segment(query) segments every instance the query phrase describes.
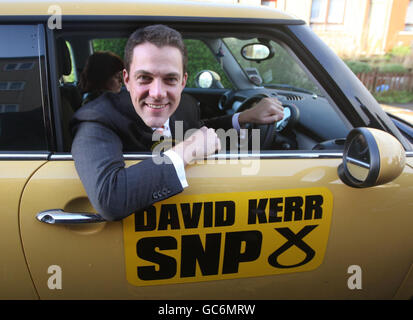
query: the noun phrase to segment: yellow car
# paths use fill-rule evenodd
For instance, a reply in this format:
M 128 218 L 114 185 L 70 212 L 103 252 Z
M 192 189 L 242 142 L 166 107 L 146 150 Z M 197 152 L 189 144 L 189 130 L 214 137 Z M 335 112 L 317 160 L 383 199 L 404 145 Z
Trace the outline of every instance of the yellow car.
M 400 121 L 400 119 L 407 123 L 411 125 L 413 125 L 413 111 L 407 108 L 391 106 L 382 104 L 383 105 L 381 105 L 384 111 L 387 112 L 390 116 L 397 117 Z
M 0 1 L 0 214 L 0 299 L 400 299 L 413 297 L 413 127 L 389 117 L 351 71 L 301 20 L 271 8 L 183 2 L 131 1 L 38 1 L 28 2 Z M 109 50 L 122 53 L 125 41 L 136 28 L 159 23 L 168 25 L 182 32 L 189 52 L 189 81 L 184 92 L 198 100 L 203 118 L 235 113 L 248 108 L 261 96 L 276 96 L 285 106 L 285 118 L 278 123 L 259 127 L 260 143 L 256 149 L 248 145 L 235 153 L 223 151 L 188 167 L 186 173 L 189 186 L 184 192 L 131 215 L 122 221 L 105 222 L 90 203 L 75 169 L 71 153 L 70 118 L 82 102 L 77 80 L 88 56 L 95 50 Z M 152 157 L 151 152 L 124 154 L 128 165 Z

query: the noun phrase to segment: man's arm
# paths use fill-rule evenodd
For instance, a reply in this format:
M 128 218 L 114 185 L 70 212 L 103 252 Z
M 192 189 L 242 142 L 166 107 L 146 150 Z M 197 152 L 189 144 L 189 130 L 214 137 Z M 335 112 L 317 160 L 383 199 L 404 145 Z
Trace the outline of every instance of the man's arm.
M 122 143 L 120 139 L 113 131 L 101 124 L 94 122 L 82 122 L 78 128 L 72 146 L 72 153 L 77 171 L 93 206 L 102 217 L 109 221 L 122 219 L 134 212 L 147 207 L 156 202 L 161 201 L 183 191 L 183 186 L 171 158 L 164 155 L 155 155 L 150 159 L 144 160 L 127 168 L 123 158 Z M 197 158 L 202 158 L 220 149 L 220 143 L 214 130 L 203 127 L 188 138 L 171 149 L 182 159 L 184 167 Z
M 241 126 L 247 123 L 270 124 L 279 121 L 283 118 L 283 108 L 282 104 L 278 99 L 274 98 L 262 98 L 257 104 L 250 108 L 244 111 L 239 114 L 238 121 Z
M 277 122 L 283 118 L 283 110 L 282 103 L 278 99 L 274 98 L 264 98 L 250 108 L 234 115 L 227 115 L 209 119 L 203 120 L 201 121 L 201 125 L 204 125 L 209 128 L 219 129 L 221 128 L 225 130 L 232 128 L 239 130 L 241 127 L 247 123 L 266 124 Z
M 183 191 L 183 189 L 174 167 L 168 159 L 162 159 L 162 155 L 158 155 L 153 159 L 148 159 L 126 168 L 123 156 L 121 140 L 112 130 L 98 123 L 92 122 L 82 122 L 78 128 L 72 146 L 72 153 L 77 171 L 93 206 L 101 216 L 107 220 L 119 220 L 158 201 L 165 199 Z
M 208 128 L 204 126 L 197 130 L 189 137 L 171 149 L 173 151 L 182 159 L 185 166 L 197 159 L 202 159 L 206 156 L 212 154 L 221 149 L 221 145 L 220 140 L 217 135 L 214 129 Z

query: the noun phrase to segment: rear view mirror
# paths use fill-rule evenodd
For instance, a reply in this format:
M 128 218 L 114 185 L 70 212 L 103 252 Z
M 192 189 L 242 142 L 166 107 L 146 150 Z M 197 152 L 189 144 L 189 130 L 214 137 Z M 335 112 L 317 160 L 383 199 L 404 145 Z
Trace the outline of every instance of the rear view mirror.
M 338 168 L 338 174 L 341 180 L 350 187 L 364 188 L 384 184 L 397 178 L 403 170 L 405 163 L 405 152 L 399 141 L 391 135 L 383 131 L 371 128 L 356 128 L 351 131 L 347 137 L 345 142 L 343 156 L 343 162 Z
M 274 56 L 274 51 L 272 47 L 268 44 L 260 43 L 253 43 L 249 44 L 246 44 L 246 45 L 242 47 L 241 52 L 242 57 L 247 60 L 255 61 L 259 62 L 264 60 L 269 59 Z

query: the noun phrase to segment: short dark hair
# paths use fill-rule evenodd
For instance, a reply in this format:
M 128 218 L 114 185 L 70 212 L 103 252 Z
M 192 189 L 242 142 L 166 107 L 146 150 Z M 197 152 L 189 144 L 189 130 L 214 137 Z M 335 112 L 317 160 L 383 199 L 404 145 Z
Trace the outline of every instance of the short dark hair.
M 118 72 L 122 71 L 124 67 L 124 63 L 120 57 L 112 52 L 106 51 L 98 51 L 89 56 L 80 77 L 80 85 L 82 92 L 104 91 L 108 80 L 114 75 Z
M 127 42 L 125 49 L 124 57 L 125 67 L 128 72 L 130 71 L 130 66 L 132 62 L 133 55 L 133 51 L 136 46 L 142 44 L 146 42 L 153 44 L 160 48 L 167 46 L 171 46 L 177 48 L 181 53 L 182 57 L 183 69 L 183 73 L 185 74 L 187 67 L 187 50 L 184 44 L 182 36 L 179 32 L 165 25 L 157 24 L 159 25 L 152 25 L 139 29 L 132 33 Z

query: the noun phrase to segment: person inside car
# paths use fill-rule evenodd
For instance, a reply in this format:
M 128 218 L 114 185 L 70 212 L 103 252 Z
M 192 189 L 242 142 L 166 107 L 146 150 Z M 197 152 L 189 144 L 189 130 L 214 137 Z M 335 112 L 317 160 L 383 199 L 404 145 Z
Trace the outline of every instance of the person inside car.
M 109 51 L 97 51 L 88 58 L 80 77 L 80 86 L 83 96 L 82 106 L 83 105 L 95 99 L 103 93 L 107 91 L 115 93 L 119 93 L 122 87 L 122 71 L 124 67 L 122 59 L 117 55 Z
M 182 95 L 188 76 L 186 72 L 187 56 L 181 33 L 164 25 L 153 25 L 135 31 L 129 38 L 125 48 L 123 78 L 127 91 L 122 91 L 118 94 L 107 92 L 78 110 L 71 121 L 71 126 L 74 137 L 72 153 L 77 171 L 93 206 L 101 216 L 107 220 L 120 220 L 135 212 L 181 192 L 188 186 L 185 174 L 185 167 L 197 158 L 203 158 L 220 150 L 220 141 L 214 129 L 238 128 L 246 123 L 272 123 L 283 118 L 283 107 L 276 98 L 264 98 L 252 108 L 238 114 L 201 121 L 198 108 Z M 183 124 L 183 130 L 196 129 L 193 134 L 166 151 L 126 168 L 123 153 L 135 151 L 151 151 L 154 130 L 163 129 L 165 135 L 175 137 L 177 123 Z

